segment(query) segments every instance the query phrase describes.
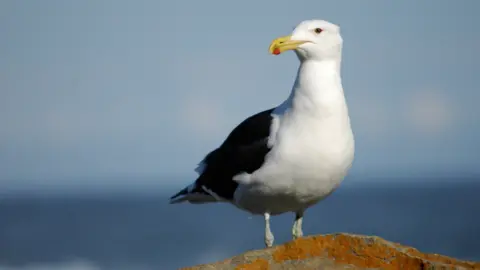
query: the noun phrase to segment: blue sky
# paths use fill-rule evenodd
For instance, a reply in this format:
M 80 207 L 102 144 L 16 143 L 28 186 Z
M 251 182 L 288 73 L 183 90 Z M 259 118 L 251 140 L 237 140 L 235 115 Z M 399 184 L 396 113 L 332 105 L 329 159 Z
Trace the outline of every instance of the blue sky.
M 279 104 L 289 93 L 298 63 L 293 53 L 276 56 L 269 55 L 267 49 L 272 38 L 289 33 L 297 23 L 306 19 L 325 19 L 340 25 L 344 39 L 343 82 L 349 105 L 357 146 L 356 159 L 351 173 L 366 174 L 460 172 L 479 173 L 479 114 L 480 84 L 478 80 L 480 37 L 479 1 L 467 0 L 457 2 L 444 0 L 404 1 L 303 1 L 297 5 L 290 1 L 125 1 L 4 0 L 0 4 L 0 188 L 34 185 L 74 185 L 77 178 L 130 175 L 186 175 L 185 182 L 192 180 L 196 163 L 209 151 L 218 145 L 237 123 L 253 113 Z M 170 178 L 158 178 L 167 184 Z

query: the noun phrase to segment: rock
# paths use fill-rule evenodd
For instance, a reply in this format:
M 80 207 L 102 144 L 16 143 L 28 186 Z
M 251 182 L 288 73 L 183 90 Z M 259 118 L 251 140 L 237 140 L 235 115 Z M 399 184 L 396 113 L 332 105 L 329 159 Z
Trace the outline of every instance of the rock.
M 200 265 L 188 268 L 182 270 L 217 270 L 236 269 L 255 270 L 266 269 L 270 270 L 283 269 L 321 269 L 325 270 L 340 269 L 465 269 L 480 269 L 480 263 L 476 262 L 463 261 L 441 255 L 423 253 L 414 248 L 390 242 L 379 237 L 347 234 L 335 234 L 312 236 L 298 239 L 288 243 L 270 248 L 252 251 L 216 263 Z

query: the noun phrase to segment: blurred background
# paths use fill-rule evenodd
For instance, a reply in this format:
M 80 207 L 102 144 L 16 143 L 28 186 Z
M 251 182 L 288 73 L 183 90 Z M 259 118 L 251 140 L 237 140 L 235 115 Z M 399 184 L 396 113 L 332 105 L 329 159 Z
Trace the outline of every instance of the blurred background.
M 168 205 L 168 197 L 195 179 L 194 168 L 207 152 L 218 146 L 233 128 L 248 115 L 280 104 L 289 94 L 299 62 L 293 53 L 274 57 L 266 51 L 272 39 L 289 33 L 302 20 L 315 18 L 328 20 L 339 25 L 344 39 L 343 80 L 356 140 L 356 158 L 350 173 L 339 190 L 307 212 L 304 225 L 305 234 L 344 232 L 376 235 L 429 252 L 480 261 L 480 202 L 479 105 L 480 17 L 476 16 L 480 2 L 473 0 L 456 1 L 436 0 L 391 2 L 383 1 L 261 1 L 143 1 L 108 0 L 64 1 L 2 0 L 0 7 L 0 270 L 63 269 L 170 269 L 218 260 L 252 249 L 263 248 L 263 218 L 250 215 L 228 205 Z M 271 219 L 277 243 L 289 241 L 293 216 L 288 214 Z

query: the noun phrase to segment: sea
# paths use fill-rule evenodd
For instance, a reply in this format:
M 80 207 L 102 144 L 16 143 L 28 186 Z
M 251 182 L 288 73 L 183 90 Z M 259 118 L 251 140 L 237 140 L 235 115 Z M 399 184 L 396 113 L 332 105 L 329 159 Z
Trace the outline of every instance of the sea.
M 250 250 L 263 248 L 264 221 L 262 216 L 253 216 L 225 203 L 196 205 L 186 204 L 169 205 L 168 198 L 177 190 L 171 187 L 161 189 L 149 189 L 145 192 L 117 192 L 38 194 L 15 196 L 3 196 L 0 200 L 0 270 L 127 270 L 173 269 L 221 260 Z M 344 232 L 366 235 L 376 235 L 395 242 L 412 246 L 424 252 L 437 253 L 467 260 L 480 261 L 480 179 L 472 178 L 442 181 L 415 179 L 388 181 L 346 183 L 326 199 L 307 211 L 304 220 L 304 233 L 308 235 Z M 291 240 L 292 213 L 272 217 L 271 223 L 276 245 Z

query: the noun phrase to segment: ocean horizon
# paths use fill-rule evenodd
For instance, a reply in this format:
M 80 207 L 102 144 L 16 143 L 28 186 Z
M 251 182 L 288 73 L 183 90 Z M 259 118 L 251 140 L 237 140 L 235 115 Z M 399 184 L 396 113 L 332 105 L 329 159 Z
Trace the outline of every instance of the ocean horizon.
M 21 196 L 4 196 L 0 201 L 0 270 L 64 270 L 107 270 L 112 269 L 125 270 L 171 269 L 218 261 L 254 249 L 263 249 L 264 217 L 251 215 L 225 203 L 217 204 L 192 205 L 188 204 L 170 205 L 167 200 L 179 187 L 170 186 L 161 190 L 155 190 L 85 193 L 26 193 Z M 480 183 L 474 178 L 452 178 L 448 181 L 426 181 L 410 179 L 404 181 L 374 182 L 351 181 L 343 185 L 329 197 L 306 212 L 304 223 L 304 234 L 309 235 L 341 232 L 379 236 L 391 241 L 414 247 L 424 252 L 442 254 L 460 259 L 480 261 L 480 247 L 476 244 L 480 238 Z M 291 240 L 290 228 L 293 222 L 293 213 L 272 217 L 272 230 L 275 235 L 275 245 Z

